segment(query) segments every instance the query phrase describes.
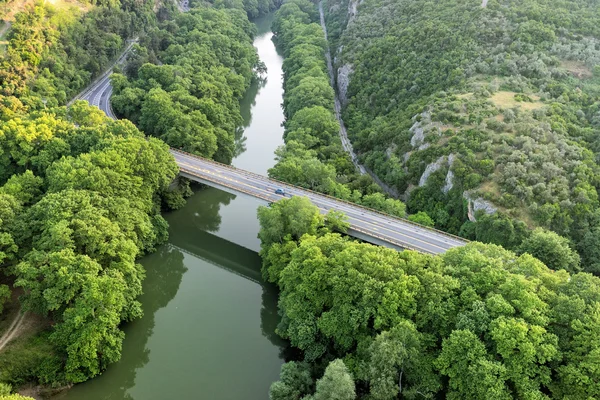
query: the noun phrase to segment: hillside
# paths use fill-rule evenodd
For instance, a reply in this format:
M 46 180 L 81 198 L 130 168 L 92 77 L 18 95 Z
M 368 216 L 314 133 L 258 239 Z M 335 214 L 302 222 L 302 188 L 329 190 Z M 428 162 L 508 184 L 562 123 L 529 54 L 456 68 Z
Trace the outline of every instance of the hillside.
M 594 1 L 489 1 L 484 8 L 479 0 L 437 2 L 426 0 L 365 0 L 359 3 L 345 0 L 328 0 L 325 4 L 326 16 L 348 131 L 361 160 L 383 180 L 403 193 L 410 213 L 425 211 L 433 218 L 437 227 L 477 240 L 492 242 L 516 249 L 534 227 L 549 229 L 570 239 L 588 270 L 598 271 L 596 249 L 600 241 L 598 190 L 600 171 L 596 162 L 600 148 L 600 16 Z

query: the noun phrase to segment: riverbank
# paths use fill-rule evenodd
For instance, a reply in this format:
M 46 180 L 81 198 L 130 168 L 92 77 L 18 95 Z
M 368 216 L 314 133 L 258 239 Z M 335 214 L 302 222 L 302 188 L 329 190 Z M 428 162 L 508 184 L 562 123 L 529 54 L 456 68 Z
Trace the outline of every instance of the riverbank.
M 146 270 L 141 301 L 144 312 L 142 319 L 127 324 L 121 360 L 107 369 L 102 375 L 52 398 L 67 400 L 101 400 L 109 398 L 162 399 L 174 396 L 211 400 L 247 399 L 260 400 L 266 398 L 270 384 L 277 379 L 287 346 L 274 332 L 278 322 L 276 287 L 263 283 L 260 271 L 261 263 L 257 253 L 261 246 L 256 236 L 259 228 L 255 210 L 260 203 L 249 197 L 232 195 L 213 188 L 198 189 L 182 209 L 165 215 L 169 225 L 169 242 L 154 253 L 139 260 Z M 268 67 L 266 83 L 255 82 L 241 102 L 241 111 L 245 121 L 238 131 L 236 143 L 239 150 L 232 165 L 262 174 L 275 163 L 272 151 L 282 143 L 282 128 L 277 116 L 282 101 L 281 56 L 277 54 L 269 28 L 272 15 L 256 21 L 259 32 L 254 43 L 261 59 Z

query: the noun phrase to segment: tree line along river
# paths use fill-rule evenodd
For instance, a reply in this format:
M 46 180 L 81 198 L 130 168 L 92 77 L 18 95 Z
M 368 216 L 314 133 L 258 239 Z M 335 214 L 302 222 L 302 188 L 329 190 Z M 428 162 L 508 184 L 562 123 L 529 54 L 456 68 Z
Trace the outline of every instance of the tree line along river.
M 182 209 L 165 215 L 170 225 L 170 241 L 140 260 L 147 273 L 141 299 L 145 317 L 124 326 L 126 337 L 123 345 L 122 358 L 99 377 L 75 387 L 55 397 L 62 400 L 146 400 L 175 398 L 209 400 L 263 400 L 267 398 L 269 385 L 278 378 L 287 345 L 274 333 L 278 320 L 276 287 L 262 283 L 260 268 L 257 210 L 258 201 L 247 196 L 237 196 L 212 188 L 198 189 Z M 272 13 L 255 21 L 259 32 L 254 42 L 260 57 L 268 69 L 266 82 L 254 82 L 241 104 L 245 122 L 236 135 L 237 153 L 232 165 L 257 173 L 266 175 L 268 169 L 275 164 L 274 150 L 283 143 L 282 78 L 282 58 L 271 41 Z

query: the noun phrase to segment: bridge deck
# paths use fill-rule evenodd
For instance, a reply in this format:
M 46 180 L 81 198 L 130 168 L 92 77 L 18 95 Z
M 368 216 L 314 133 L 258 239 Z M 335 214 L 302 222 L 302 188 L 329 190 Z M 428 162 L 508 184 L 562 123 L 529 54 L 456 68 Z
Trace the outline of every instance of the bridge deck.
M 405 248 L 431 254 L 440 254 L 451 248 L 466 244 L 466 240 L 443 232 L 421 226 L 406 220 L 397 218 L 360 206 L 301 188 L 280 182 L 252 173 L 176 150 L 171 150 L 183 174 L 191 178 L 196 178 L 200 181 L 210 182 L 270 202 L 277 201 L 285 196 L 275 194 L 276 188 L 283 187 L 288 197 L 294 195 L 306 197 L 324 213 L 332 209 L 346 213 L 351 227 L 349 233 L 366 240 L 379 244 L 386 244 L 394 247 Z

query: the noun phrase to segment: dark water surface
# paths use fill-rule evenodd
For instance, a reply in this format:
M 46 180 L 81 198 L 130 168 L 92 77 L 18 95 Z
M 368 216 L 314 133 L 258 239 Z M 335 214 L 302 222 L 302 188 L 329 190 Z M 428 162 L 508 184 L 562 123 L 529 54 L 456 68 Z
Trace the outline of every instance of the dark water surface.
M 103 375 L 63 393 L 58 399 L 113 400 L 195 399 L 206 400 L 267 400 L 269 386 L 278 376 L 285 344 L 273 333 L 278 321 L 276 305 L 277 298 L 275 288 L 262 282 L 260 270 L 258 231 L 256 212 L 259 201 L 242 195 L 236 196 L 211 188 L 197 191 L 184 208 L 165 216 L 170 225 L 170 240 L 154 253 L 140 260 L 147 272 L 142 298 L 144 317 L 125 326 L 126 338 L 124 342 L 121 361 L 109 367 Z M 238 134 L 237 144 L 240 152 L 232 164 L 263 175 L 275 163 L 273 152 L 282 142 L 282 91 L 281 72 L 282 58 L 277 53 L 271 39 L 271 15 L 256 21 L 260 33 L 254 41 L 260 57 L 268 69 L 267 83 L 254 83 L 241 104 L 246 126 Z

